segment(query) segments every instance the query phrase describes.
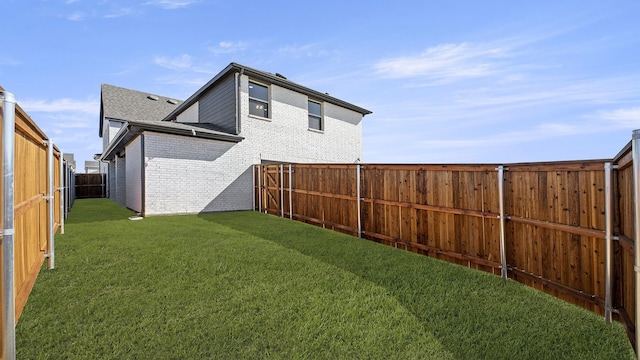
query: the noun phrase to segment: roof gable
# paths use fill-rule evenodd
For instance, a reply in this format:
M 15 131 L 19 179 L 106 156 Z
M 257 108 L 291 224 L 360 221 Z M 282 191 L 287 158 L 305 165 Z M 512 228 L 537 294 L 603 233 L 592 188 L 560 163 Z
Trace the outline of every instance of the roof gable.
M 331 96 L 295 83 L 285 78 L 284 76 L 254 69 L 237 63 L 232 62 L 224 69 L 219 73 L 170 113 L 165 116 L 163 120 L 167 121 L 174 120 L 177 115 L 199 100 L 202 95 L 227 75 L 233 73 L 245 74 L 250 77 L 286 88 L 309 96 L 317 100 L 325 101 L 344 108 L 366 115 L 371 114 L 371 111 Z

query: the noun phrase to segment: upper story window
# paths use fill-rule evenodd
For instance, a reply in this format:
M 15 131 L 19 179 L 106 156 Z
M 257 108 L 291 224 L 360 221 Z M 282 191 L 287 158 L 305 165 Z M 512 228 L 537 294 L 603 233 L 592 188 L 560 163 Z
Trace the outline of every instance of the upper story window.
M 249 84 L 249 114 L 257 116 L 267 118 L 269 117 L 269 90 L 267 86 L 263 85 L 250 81 Z
M 308 103 L 308 113 L 309 129 L 313 129 L 322 131 L 324 129 L 322 113 L 322 107 L 321 103 L 315 101 L 309 100 Z

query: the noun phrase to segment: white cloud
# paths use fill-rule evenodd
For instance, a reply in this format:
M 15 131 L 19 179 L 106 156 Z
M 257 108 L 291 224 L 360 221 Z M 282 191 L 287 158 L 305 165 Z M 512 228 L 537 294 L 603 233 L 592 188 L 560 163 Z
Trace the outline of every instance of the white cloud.
M 417 55 L 383 59 L 374 64 L 373 69 L 379 75 L 386 78 L 399 78 L 424 77 L 437 82 L 447 82 L 462 78 L 473 78 L 489 76 L 501 71 L 499 68 L 500 60 L 508 55 L 508 48 L 503 46 L 488 44 L 477 44 L 465 42 L 458 44 L 442 44 L 429 48 Z
M 13 66 L 20 65 L 21 63 L 21 62 L 15 59 L 8 57 L 3 57 L 1 54 L 0 56 L 0 66 Z
M 182 8 L 198 2 L 198 0 L 155 0 L 144 3 L 144 5 L 151 5 L 160 7 L 164 9 L 170 10 L 175 9 Z
M 192 64 L 192 59 L 190 55 L 186 54 L 183 54 L 176 57 L 156 56 L 154 59 L 154 63 L 159 66 L 167 68 L 173 70 L 183 70 L 191 68 Z
M 41 128 L 63 152 L 76 154 L 76 160 L 81 167 L 82 160 L 89 160 L 84 158 L 87 148 L 95 149 L 92 153 L 99 152 L 101 141 L 97 136 L 99 120 L 100 102 L 95 98 L 89 98 L 85 100 L 62 98 L 51 100 L 17 100 L 20 105 L 37 123 Z
M 631 128 L 636 129 L 640 128 L 640 107 L 633 107 L 631 108 L 622 108 L 610 111 L 603 111 L 599 114 L 602 119 L 610 121 L 619 126 L 626 128 Z
M 319 48 L 319 44 L 313 43 L 312 44 L 296 45 L 286 45 L 279 48 L 278 51 L 280 53 L 290 57 L 318 57 L 327 56 L 332 53 L 324 49 Z
M 83 20 L 86 16 L 87 15 L 83 12 L 81 11 L 77 11 L 67 17 L 68 20 L 75 21 L 79 21 Z
M 550 138 L 572 136 L 600 131 L 598 127 L 586 126 L 557 123 L 544 123 L 527 129 L 501 132 L 484 136 L 473 133 L 473 138 L 468 138 L 425 140 L 422 144 L 430 148 L 444 148 L 459 147 L 472 148 L 493 147 L 505 145 L 534 142 Z
M 125 16 L 129 15 L 133 13 L 133 9 L 131 8 L 120 8 L 108 14 L 103 15 L 103 18 L 116 18 Z
M 19 101 L 20 106 L 28 113 L 35 112 L 55 113 L 64 112 L 96 113 L 99 109 L 99 102 L 97 99 L 79 100 L 65 98 L 50 101 L 40 100 L 31 100 Z
M 210 51 L 217 55 L 222 54 L 226 54 L 240 52 L 246 50 L 248 46 L 248 44 L 244 42 L 240 41 L 221 41 L 214 47 L 210 47 Z

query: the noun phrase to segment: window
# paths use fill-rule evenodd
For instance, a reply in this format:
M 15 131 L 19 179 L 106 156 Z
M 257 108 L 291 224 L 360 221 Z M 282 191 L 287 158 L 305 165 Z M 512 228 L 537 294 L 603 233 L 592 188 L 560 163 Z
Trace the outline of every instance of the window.
M 308 103 L 308 113 L 309 129 L 313 129 L 323 131 L 322 107 L 321 103 L 309 100 Z
M 260 84 L 249 81 L 249 114 L 257 116 L 267 118 L 269 117 L 269 94 L 268 87 Z

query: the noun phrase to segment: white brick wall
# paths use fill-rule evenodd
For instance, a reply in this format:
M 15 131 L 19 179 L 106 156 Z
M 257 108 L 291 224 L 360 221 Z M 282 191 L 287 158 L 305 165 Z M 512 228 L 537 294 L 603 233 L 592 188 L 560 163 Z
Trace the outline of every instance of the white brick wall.
M 243 172 L 241 168 L 243 162 L 238 151 L 230 151 L 235 143 L 195 138 L 187 138 L 180 136 L 145 132 L 144 150 L 145 154 L 145 215 L 191 213 L 207 211 L 221 211 L 251 208 L 251 195 L 248 196 L 248 206 L 237 199 L 239 195 L 238 190 L 233 184 Z
M 361 158 L 361 145 L 362 129 L 361 124 L 362 114 L 327 103 L 323 103 L 324 115 L 324 132 L 319 132 L 308 129 L 308 121 L 307 96 L 271 84 L 271 119 L 267 121 L 248 115 L 248 77 L 243 75 L 241 79 L 241 134 L 245 139 L 240 145 L 253 164 L 258 164 L 262 160 L 289 162 L 319 162 L 352 163 Z

